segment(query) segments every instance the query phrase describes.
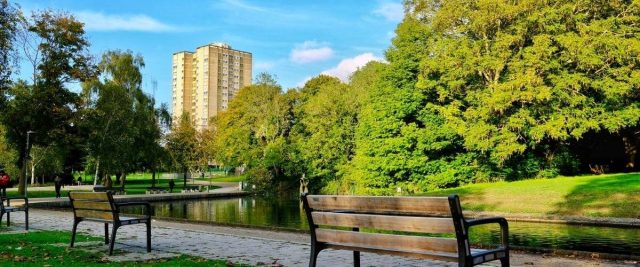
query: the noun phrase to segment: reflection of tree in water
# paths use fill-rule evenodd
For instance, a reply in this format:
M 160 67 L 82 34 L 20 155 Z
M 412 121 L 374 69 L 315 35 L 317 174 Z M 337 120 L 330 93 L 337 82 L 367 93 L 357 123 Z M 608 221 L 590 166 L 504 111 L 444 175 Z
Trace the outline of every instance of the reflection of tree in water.
M 152 203 L 154 215 L 160 217 L 164 217 L 183 218 L 191 220 L 216 222 L 227 224 L 239 224 L 304 229 L 308 227 L 298 200 L 297 196 L 275 197 L 257 197 L 249 196 L 240 198 L 209 199 L 205 200 L 162 202 Z

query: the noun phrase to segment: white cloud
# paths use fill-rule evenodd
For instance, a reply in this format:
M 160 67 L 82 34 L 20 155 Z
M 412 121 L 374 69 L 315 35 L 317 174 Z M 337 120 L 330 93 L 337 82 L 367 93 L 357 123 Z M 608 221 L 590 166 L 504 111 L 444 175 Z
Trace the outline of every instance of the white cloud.
M 266 61 L 256 61 L 253 65 L 253 67 L 257 70 L 267 71 L 271 69 L 275 66 L 275 64 L 274 62 Z
M 384 17 L 386 20 L 394 22 L 398 22 L 402 20 L 404 16 L 404 9 L 401 3 L 382 3 L 378 8 L 373 11 L 373 15 L 374 14 L 378 16 Z
M 351 58 L 343 59 L 336 67 L 323 71 L 322 74 L 334 76 L 345 82 L 349 79 L 350 75 L 361 67 L 365 65 L 371 61 L 383 61 L 382 59 L 377 57 L 371 53 L 364 53 Z
M 329 46 L 325 44 L 312 41 L 306 41 L 301 44 L 297 44 L 291 52 L 290 57 L 292 62 L 300 64 L 309 63 L 327 60 L 333 56 L 333 50 Z
M 77 19 L 85 24 L 85 29 L 89 31 L 133 31 L 158 32 L 177 31 L 178 28 L 163 23 L 146 15 L 138 14 L 140 15 L 112 15 L 88 11 L 75 12 L 74 15 Z
M 267 12 L 270 10 L 269 9 L 259 6 L 250 4 L 240 0 L 224 0 L 223 2 L 231 6 L 248 11 L 263 12 Z

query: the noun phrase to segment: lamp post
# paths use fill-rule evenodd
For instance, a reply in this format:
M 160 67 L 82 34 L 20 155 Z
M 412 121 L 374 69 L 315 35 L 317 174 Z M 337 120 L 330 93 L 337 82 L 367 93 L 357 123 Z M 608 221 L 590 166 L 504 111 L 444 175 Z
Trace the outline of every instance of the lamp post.
M 29 140 L 30 134 L 31 134 L 37 133 L 34 131 L 29 130 L 28 132 L 27 130 L 27 138 L 26 143 L 25 156 L 23 161 L 23 165 L 25 169 L 25 176 L 23 180 L 25 190 L 24 195 L 26 197 L 28 196 L 27 191 L 28 185 L 27 181 L 28 177 L 28 168 L 27 163 L 30 153 L 29 144 L 30 138 Z

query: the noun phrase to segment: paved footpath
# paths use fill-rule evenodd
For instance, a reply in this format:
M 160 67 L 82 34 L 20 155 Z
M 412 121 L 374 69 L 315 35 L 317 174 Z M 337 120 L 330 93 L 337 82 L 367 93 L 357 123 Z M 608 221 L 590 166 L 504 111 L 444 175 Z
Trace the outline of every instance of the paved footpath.
M 165 257 L 180 253 L 214 259 L 226 259 L 230 261 L 256 265 L 279 266 L 307 266 L 310 248 L 308 235 L 296 233 L 216 226 L 200 224 L 191 224 L 154 220 L 152 224 L 152 253 L 148 254 L 144 251 L 145 241 L 145 225 L 124 226 L 119 229 L 115 247 L 121 251 L 110 260 L 124 260 Z M 579 259 L 518 253 L 512 253 L 512 266 L 639 266 L 633 261 L 610 261 Z M 71 212 L 31 209 L 30 214 L 30 225 L 32 229 L 43 230 L 71 230 L 73 217 Z M 361 253 L 362 266 L 458 266 L 456 264 L 366 253 Z M 320 253 L 317 266 L 352 266 L 352 252 L 327 250 Z M 79 231 L 100 237 L 104 234 L 102 224 L 90 222 L 79 223 Z M 19 212 L 12 216 L 12 229 L 18 230 L 23 227 L 23 216 Z M 107 246 L 103 244 L 100 248 L 107 252 Z M 499 266 L 496 261 L 488 266 Z

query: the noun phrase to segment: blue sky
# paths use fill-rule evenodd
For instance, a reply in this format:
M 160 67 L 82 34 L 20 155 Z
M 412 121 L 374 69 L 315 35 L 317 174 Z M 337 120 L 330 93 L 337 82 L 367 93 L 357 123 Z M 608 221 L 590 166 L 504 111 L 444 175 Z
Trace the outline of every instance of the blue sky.
M 384 52 L 389 46 L 395 27 L 403 17 L 401 0 L 344 1 L 334 0 L 312 1 L 256 1 L 244 0 L 190 1 L 74 0 L 44 1 L 16 1 L 28 15 L 33 10 L 48 8 L 67 11 L 84 23 L 91 44 L 90 52 L 98 58 L 101 53 L 108 50 L 130 50 L 143 56 L 146 64 L 143 74 L 145 91 L 152 93 L 152 81 L 158 81 L 155 96 L 158 102 L 169 103 L 171 98 L 171 53 L 184 50 L 193 51 L 196 47 L 213 42 L 226 42 L 235 49 L 251 52 L 253 56 L 253 73 L 268 72 L 277 76 L 278 81 L 285 89 L 301 85 L 308 79 L 321 73 L 326 73 L 345 79 L 356 68 L 371 60 L 382 60 Z M 28 68 L 22 68 L 20 76 L 29 77 Z

